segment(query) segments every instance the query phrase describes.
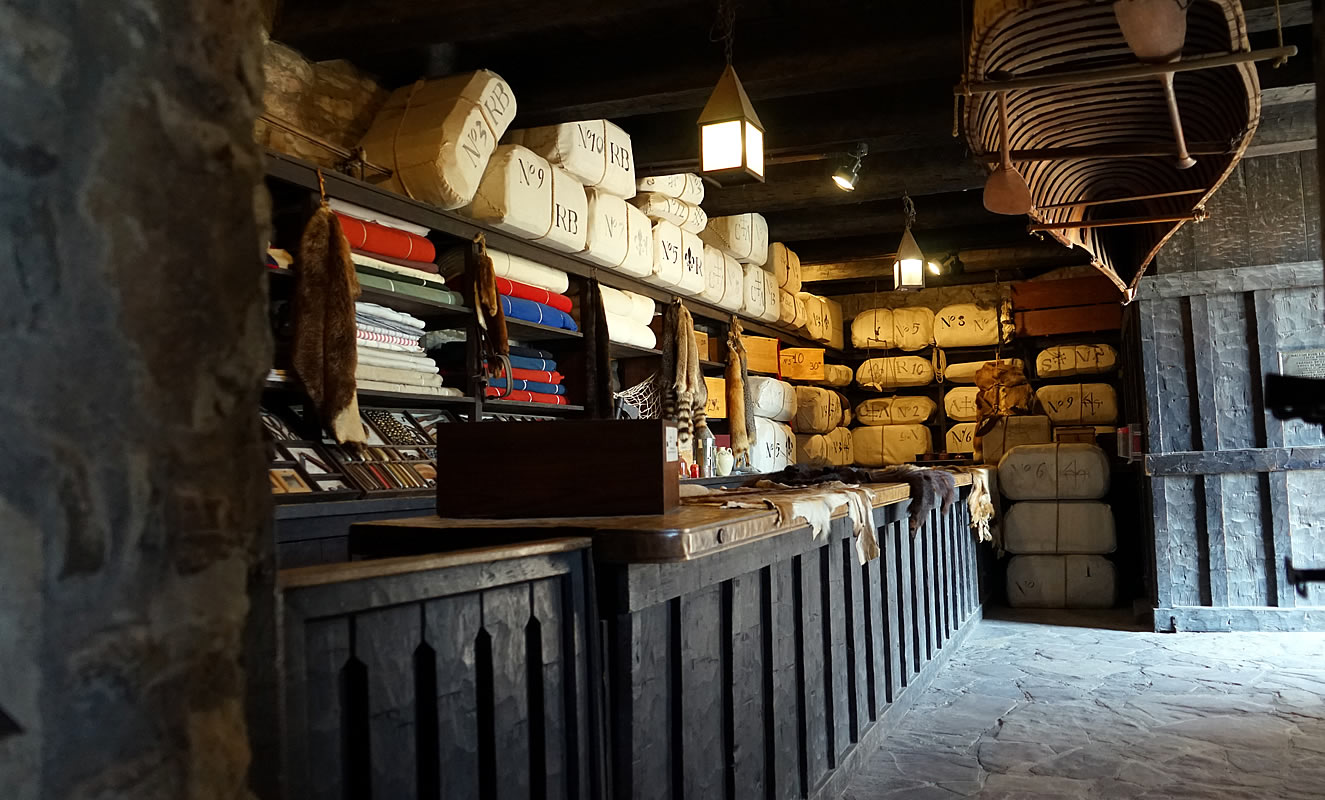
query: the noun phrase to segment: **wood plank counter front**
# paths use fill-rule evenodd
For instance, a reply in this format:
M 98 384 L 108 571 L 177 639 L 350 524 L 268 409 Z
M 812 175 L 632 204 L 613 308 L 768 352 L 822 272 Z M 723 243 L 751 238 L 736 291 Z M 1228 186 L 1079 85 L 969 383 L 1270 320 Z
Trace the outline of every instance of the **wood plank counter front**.
M 904 484 L 875 485 L 874 525 L 882 555 L 862 565 L 858 562 L 851 521 L 841 512 L 817 539 L 804 521 L 778 522 L 777 511 L 690 505 L 662 515 L 512 520 L 418 518 L 357 524 L 351 531 L 351 551 L 363 557 L 398 557 L 347 568 L 356 580 L 371 581 L 371 563 L 386 567 L 385 581 L 414 561 L 442 568 L 456 557 L 454 569 L 476 569 L 474 550 L 440 557 L 438 552 L 485 546 L 517 558 L 546 558 L 530 540 L 590 540 L 587 581 L 572 566 L 559 591 L 584 591 L 582 599 L 561 594 L 564 609 L 584 608 L 599 621 L 602 636 L 558 638 L 567 675 L 601 667 L 594 685 L 607 687 L 605 714 L 598 716 L 580 695 L 539 692 L 544 713 L 535 713 L 531 691 L 497 688 L 481 674 L 486 661 L 445 656 L 441 648 L 471 644 L 428 641 L 437 657 L 436 686 L 460 693 L 446 702 L 478 709 L 474 718 L 482 722 L 485 708 L 500 709 L 504 720 L 518 707 L 529 721 L 516 733 L 479 729 L 479 749 L 496 734 L 503 782 L 518 773 L 520 786 L 581 784 L 575 796 L 637 798 L 836 798 L 890 723 L 904 713 L 980 617 L 979 564 L 967 506 L 970 476 L 958 475 L 959 501 L 946 511 L 936 507 L 913 536 L 909 529 L 910 494 Z M 565 626 L 534 606 L 492 624 L 479 619 L 477 651 L 510 659 L 535 652 L 524 645 Z M 555 746 L 546 720 L 565 720 L 578 732 L 574 743 L 601 742 L 601 751 L 578 766 L 567 761 L 574 747 Z M 523 592 L 517 584 L 489 588 L 467 581 L 478 608 L 486 609 L 494 592 Z M 547 651 L 524 664 L 502 662 L 508 677 L 547 669 Z M 456 591 L 445 569 L 428 571 L 439 593 Z M 324 584 L 323 576 L 283 575 L 286 585 Z M 519 573 L 503 567 L 503 584 Z M 495 777 L 487 771 L 477 777 L 479 786 Z M 447 752 L 437 758 L 426 763 L 450 764 Z M 512 746 L 522 755 L 516 760 L 504 757 Z M 388 770 L 408 769 L 396 759 Z M 369 682 L 368 707 L 376 708 Z

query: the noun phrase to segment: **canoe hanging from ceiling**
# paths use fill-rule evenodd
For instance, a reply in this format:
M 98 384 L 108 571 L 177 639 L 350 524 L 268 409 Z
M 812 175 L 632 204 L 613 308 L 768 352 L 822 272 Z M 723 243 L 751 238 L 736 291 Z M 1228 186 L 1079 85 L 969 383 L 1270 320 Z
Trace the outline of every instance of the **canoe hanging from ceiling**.
M 1058 85 L 1005 91 L 1011 161 L 1030 187 L 1032 227 L 1051 226 L 1047 233 L 1066 245 L 1084 247 L 1097 267 L 1129 295 L 1163 244 L 1190 218 L 1202 219 L 1205 204 L 1236 166 L 1255 131 L 1260 117 L 1260 92 L 1254 62 L 1170 73 L 1187 147 L 1196 164 L 1184 169 L 1180 162 L 1163 76 L 1152 75 L 1079 85 Z M 976 0 L 967 78 L 969 84 L 1051 76 L 1088 70 L 1142 65 L 1124 37 L 1112 3 L 1081 0 Z M 1246 26 L 1239 0 L 1187 0 L 1185 40 L 1181 60 L 1249 51 Z M 997 167 L 1001 141 L 998 91 L 966 96 L 965 129 L 971 149 L 992 169 Z M 1106 227 L 1098 226 L 1106 220 L 1167 220 Z M 1147 198 L 1103 204 L 1099 202 L 1126 198 Z M 1166 0 L 1181 9 L 1180 0 Z

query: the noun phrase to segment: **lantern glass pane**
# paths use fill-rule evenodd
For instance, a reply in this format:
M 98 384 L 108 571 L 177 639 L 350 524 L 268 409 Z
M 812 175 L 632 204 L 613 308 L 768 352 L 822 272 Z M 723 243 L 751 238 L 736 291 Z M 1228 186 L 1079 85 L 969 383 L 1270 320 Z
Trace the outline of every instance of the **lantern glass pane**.
M 923 272 L 925 265 L 923 261 L 918 259 L 906 259 L 895 262 L 894 267 L 895 289 L 918 289 L 924 287 L 924 277 Z
M 745 121 L 745 150 L 746 166 L 753 172 L 762 177 L 764 173 L 764 158 L 763 133 L 749 121 Z
M 701 126 L 702 170 L 706 172 L 740 167 L 742 163 L 742 119 Z

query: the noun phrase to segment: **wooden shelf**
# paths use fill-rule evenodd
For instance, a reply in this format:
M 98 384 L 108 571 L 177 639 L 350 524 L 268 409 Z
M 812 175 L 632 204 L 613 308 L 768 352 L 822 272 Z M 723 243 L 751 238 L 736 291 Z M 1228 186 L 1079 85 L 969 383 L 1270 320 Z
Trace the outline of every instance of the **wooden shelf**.
M 509 337 L 518 340 L 544 342 L 567 339 L 583 339 L 583 333 L 579 331 L 574 331 L 516 319 L 508 316 L 506 322 Z
M 472 315 L 472 310 L 465 306 L 426 299 L 371 287 L 363 286 L 360 301 L 375 303 L 415 316 L 431 326 L 452 327 L 464 325 Z M 268 273 L 275 280 L 283 282 L 292 282 L 294 278 L 293 270 L 280 270 L 268 268 Z
M 707 369 L 725 369 L 726 365 L 724 362 L 705 359 L 701 359 L 701 367 Z
M 661 357 L 662 351 L 656 348 L 642 348 L 613 341 L 610 345 L 610 358 L 615 359 L 645 358 L 652 357 Z
M 436 496 L 434 490 L 426 490 L 426 494 L 415 493 L 407 496 L 379 497 L 362 497 L 355 499 L 346 499 L 289 503 L 276 502 L 275 515 L 276 520 L 306 519 L 319 517 L 428 510 L 436 507 Z
M 484 233 L 488 247 L 525 258 L 582 277 L 596 276 L 602 284 L 644 295 L 667 303 L 679 295 L 588 262 L 576 255 L 567 254 L 486 226 L 455 213 L 441 210 L 346 175 L 323 169 L 327 194 L 428 228 L 438 233 L 456 237 L 458 244 L 471 241 L 477 233 Z M 318 166 L 268 149 L 265 168 L 269 178 L 300 186 L 312 192 L 318 192 Z M 746 333 L 779 339 L 793 346 L 822 348 L 833 354 L 841 352 L 823 344 L 773 328 L 760 321 L 739 315 Z M 727 322 L 733 315 L 730 311 L 691 297 L 681 297 L 692 314 L 720 322 Z
M 436 408 L 457 405 L 473 405 L 473 398 L 466 396 L 447 396 L 427 395 L 368 389 L 359 389 L 357 393 L 359 401 L 394 408 Z M 289 382 L 267 381 L 264 388 L 266 391 L 301 395 L 302 400 L 307 398 L 302 385 L 297 382 Z
M 571 404 L 563 405 L 556 405 L 541 403 L 491 399 L 486 399 L 483 403 L 483 411 L 500 412 L 504 411 L 519 412 L 535 412 L 545 414 L 551 414 L 581 412 L 585 410 L 584 406 Z

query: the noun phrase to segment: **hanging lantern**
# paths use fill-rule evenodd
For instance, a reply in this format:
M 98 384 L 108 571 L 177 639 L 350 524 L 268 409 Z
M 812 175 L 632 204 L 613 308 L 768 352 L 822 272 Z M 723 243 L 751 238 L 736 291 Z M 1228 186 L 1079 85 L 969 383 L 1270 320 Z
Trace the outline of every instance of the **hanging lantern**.
M 728 63 L 698 120 L 700 140 L 701 173 L 725 185 L 764 181 L 764 129 L 733 67 Z
M 915 207 L 908 195 L 903 195 L 905 226 L 894 264 L 894 290 L 913 291 L 925 288 L 925 279 L 926 259 L 911 231 L 915 218 Z M 937 273 L 937 265 L 931 265 L 930 269 Z

